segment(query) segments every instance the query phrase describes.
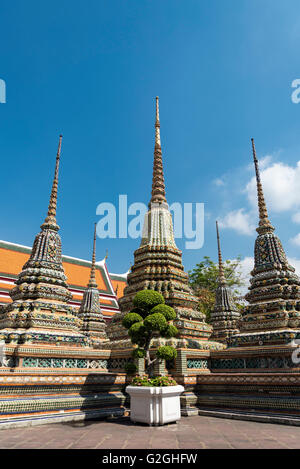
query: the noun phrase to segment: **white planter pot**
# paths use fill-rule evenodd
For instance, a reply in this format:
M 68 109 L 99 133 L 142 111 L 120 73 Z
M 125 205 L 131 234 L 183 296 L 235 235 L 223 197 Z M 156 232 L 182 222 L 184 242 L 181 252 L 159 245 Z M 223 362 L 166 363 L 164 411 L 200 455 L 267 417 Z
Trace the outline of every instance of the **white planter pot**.
M 133 422 L 142 422 L 151 425 L 162 425 L 171 422 L 177 421 L 181 418 L 180 403 L 180 394 L 184 391 L 184 387 L 180 385 L 175 386 L 155 387 L 126 386 L 126 391 L 130 396 L 130 417 Z

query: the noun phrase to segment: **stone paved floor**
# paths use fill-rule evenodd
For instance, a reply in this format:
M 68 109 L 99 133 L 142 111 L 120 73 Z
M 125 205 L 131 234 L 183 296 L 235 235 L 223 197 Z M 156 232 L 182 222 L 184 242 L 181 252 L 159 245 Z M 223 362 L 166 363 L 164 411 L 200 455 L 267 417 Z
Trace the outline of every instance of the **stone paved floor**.
M 104 421 L 93 421 L 47 425 L 15 429 L 0 430 L 0 449 L 15 449 L 19 448 L 50 449 L 135 449 L 139 448 L 148 449 L 221 449 L 243 448 L 264 449 L 300 449 L 300 427 L 233 420 L 199 416 L 180 419 L 180 423 L 159 427 L 151 427 L 132 424 L 128 418 Z

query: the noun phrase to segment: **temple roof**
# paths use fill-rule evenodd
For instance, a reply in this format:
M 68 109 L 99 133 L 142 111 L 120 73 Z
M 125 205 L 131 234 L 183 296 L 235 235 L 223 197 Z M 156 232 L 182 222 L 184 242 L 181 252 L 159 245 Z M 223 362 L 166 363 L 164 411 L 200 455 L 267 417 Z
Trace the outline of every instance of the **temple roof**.
M 27 246 L 0 240 L 0 304 L 6 304 L 11 302 L 9 294 L 14 285 L 14 282 L 22 268 L 29 258 L 32 248 Z M 119 311 L 117 299 L 123 295 L 123 291 L 126 285 L 127 274 L 110 274 L 108 271 L 105 258 L 95 263 L 95 275 L 100 295 L 100 300 L 101 308 L 105 318 L 109 318 Z M 63 268 L 67 277 L 70 292 L 72 293 L 72 298 L 69 303 L 78 309 L 83 297 L 83 293 L 90 278 L 91 261 L 66 255 L 62 255 Z

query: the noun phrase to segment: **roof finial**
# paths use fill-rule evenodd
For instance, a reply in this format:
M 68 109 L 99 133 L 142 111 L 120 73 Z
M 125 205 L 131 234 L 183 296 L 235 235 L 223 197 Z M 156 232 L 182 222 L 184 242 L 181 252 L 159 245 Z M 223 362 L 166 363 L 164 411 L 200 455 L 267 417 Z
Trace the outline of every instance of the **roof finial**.
M 269 231 L 274 231 L 274 228 L 269 221 L 267 209 L 264 197 L 262 185 L 260 177 L 258 162 L 256 155 L 255 145 L 253 137 L 251 140 L 252 144 L 253 157 L 254 161 L 256 175 L 257 189 L 258 206 L 259 212 L 259 226 L 256 231 L 260 234 Z
M 155 144 L 159 146 L 161 146 L 160 133 L 160 128 L 159 111 L 159 98 L 157 95 L 156 100 L 156 113 L 155 130 Z
M 152 191 L 152 195 L 149 206 L 150 208 L 152 203 L 166 203 L 164 178 L 163 171 L 162 155 L 161 146 L 160 132 L 159 109 L 159 99 L 160 98 L 156 97 L 156 109 L 155 132 L 155 137 L 154 160 L 153 170 Z
M 94 233 L 93 246 L 92 263 L 90 275 L 90 279 L 88 285 L 88 287 L 93 287 L 97 288 L 96 278 L 95 274 L 96 274 L 95 266 L 96 258 L 96 226 L 97 224 L 95 222 Z
M 57 198 L 58 180 L 59 168 L 61 148 L 62 136 L 60 134 L 58 148 L 56 158 L 56 163 L 54 176 L 49 203 L 47 216 L 44 222 L 41 226 L 41 228 L 50 228 L 58 231 L 59 227 L 57 224 L 56 220 Z
M 104 258 L 105 262 L 108 258 L 108 249 L 106 249 L 106 253 Z
M 224 272 L 222 257 L 220 243 L 219 231 L 218 226 L 218 222 L 216 221 L 217 240 L 218 248 L 218 252 L 219 270 L 219 283 L 222 284 L 226 284 L 226 282 Z

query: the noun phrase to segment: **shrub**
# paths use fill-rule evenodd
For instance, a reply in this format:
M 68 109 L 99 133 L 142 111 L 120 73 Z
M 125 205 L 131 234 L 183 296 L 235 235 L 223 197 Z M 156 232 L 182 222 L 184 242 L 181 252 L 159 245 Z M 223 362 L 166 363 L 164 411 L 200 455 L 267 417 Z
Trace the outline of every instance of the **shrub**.
M 176 318 L 176 314 L 173 308 L 164 304 L 164 299 L 161 294 L 153 290 L 144 290 L 137 293 L 133 299 L 134 307 L 132 311 L 124 316 L 122 323 L 124 327 L 128 329 L 128 333 L 133 344 L 139 347 L 135 348 L 132 354 L 134 358 L 146 358 L 146 370 L 150 373 L 154 372 L 152 366 L 157 359 L 165 359 L 169 360 L 174 358 L 177 354 L 176 350 L 169 346 L 160 347 L 157 352 L 155 358 L 151 356 L 150 351 L 152 339 L 160 336 L 169 338 L 174 337 L 179 333 L 175 325 L 168 323 Z
M 144 349 L 139 348 L 135 348 L 132 353 L 132 356 L 137 359 L 140 358 L 144 358 L 146 355 L 146 353 Z
M 136 377 L 132 379 L 131 385 L 136 386 L 141 386 L 146 387 L 157 386 L 161 387 L 170 386 L 176 386 L 177 384 L 175 380 L 173 378 L 165 376 L 157 377 L 153 378 L 149 378 L 146 376 L 142 376 L 144 377 Z
M 135 295 L 133 302 L 134 306 L 146 314 L 154 307 L 160 304 L 164 304 L 164 297 L 159 293 L 153 290 L 142 290 Z
M 139 314 L 132 312 L 125 315 L 122 321 L 122 325 L 127 329 L 129 329 L 133 324 L 144 321 L 143 320 L 143 319 Z
M 177 356 L 177 351 L 174 347 L 168 346 L 162 346 L 160 347 L 159 347 L 156 354 L 159 359 L 164 359 L 168 361 L 174 360 Z
M 174 320 L 176 318 L 176 314 L 175 310 L 171 307 L 167 305 L 163 304 L 160 304 L 151 309 L 151 314 L 155 313 L 159 313 L 163 315 L 166 319 L 168 321 Z
M 138 336 L 143 336 L 146 330 L 145 326 L 144 326 L 143 322 L 136 322 L 129 328 L 128 333 L 131 337 Z
M 163 330 L 161 333 L 163 337 L 169 338 L 177 336 L 179 331 L 178 331 L 177 327 L 171 324 L 168 324 Z
M 176 386 L 177 384 L 177 383 L 173 378 L 165 376 L 159 376 L 161 377 L 156 377 L 151 380 L 152 382 L 152 386 L 157 386 L 161 387 L 168 386 Z
M 146 329 L 142 321 L 134 324 L 129 328 L 128 333 L 131 339 L 132 343 L 136 344 L 140 347 L 144 347 L 147 336 Z
M 167 326 L 167 322 L 165 318 L 162 314 L 158 313 L 157 313 L 147 316 L 144 320 L 144 325 L 148 330 L 155 331 L 163 331 Z
M 132 362 L 128 362 L 127 364 L 126 362 L 124 369 L 125 367 L 125 372 L 130 375 L 134 374 L 135 372 L 136 374 L 137 368 L 136 364 Z

